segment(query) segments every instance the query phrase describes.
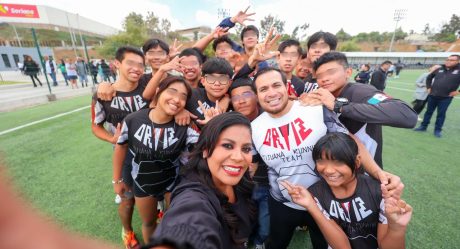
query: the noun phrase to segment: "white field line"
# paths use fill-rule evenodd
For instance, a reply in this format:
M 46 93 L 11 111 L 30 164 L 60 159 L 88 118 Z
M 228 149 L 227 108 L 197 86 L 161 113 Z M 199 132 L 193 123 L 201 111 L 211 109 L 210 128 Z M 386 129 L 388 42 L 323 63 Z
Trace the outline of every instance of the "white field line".
M 54 116 L 43 119 L 25 124 L 11 129 L 5 130 L 0 132 L 0 136 L 3 135 L 7 134 L 11 132 L 19 130 L 33 125 L 38 124 L 43 122 L 61 117 L 67 115 L 83 110 L 88 108 L 91 106 L 87 106 L 79 108 L 68 112 L 58 114 Z

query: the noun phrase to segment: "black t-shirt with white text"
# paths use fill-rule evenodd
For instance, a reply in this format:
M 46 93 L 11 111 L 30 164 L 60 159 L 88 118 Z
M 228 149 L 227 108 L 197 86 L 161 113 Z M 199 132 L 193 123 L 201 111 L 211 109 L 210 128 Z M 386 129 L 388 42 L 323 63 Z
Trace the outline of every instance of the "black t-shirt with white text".
M 111 101 L 105 101 L 97 98 L 96 94 L 93 95 L 92 112 L 92 122 L 97 125 L 107 123 L 109 131 L 113 133 L 115 132 L 118 123 L 122 123 L 123 119 L 129 114 L 149 107 L 149 101 L 143 98 L 142 95 L 145 88 L 144 84 L 139 84 L 134 90 L 129 92 L 125 92 L 117 91 L 115 96 L 113 97 Z
M 340 226 L 347 236 L 352 247 L 356 249 L 365 249 L 378 248 L 377 233 L 378 223 L 387 224 L 387 220 L 384 213 L 384 201 L 381 194 L 380 183 L 376 180 L 367 175 L 357 174 L 357 183 L 355 191 L 353 195 L 347 198 L 342 199 L 336 198 L 326 181 L 322 179 L 308 188 L 314 197 L 318 206 L 326 218 L 332 219 Z
M 151 121 L 149 117 L 149 112 L 153 109 L 145 109 L 129 115 L 128 115 L 123 123 L 121 134 L 117 143 L 122 144 L 128 143 L 129 151 L 133 156 L 132 167 L 132 175 L 138 187 L 148 194 L 154 196 L 163 194 L 168 187 L 175 183 L 181 161 L 181 154 L 188 150 L 188 146 L 196 143 L 199 135 L 195 126 L 181 126 L 175 123 L 174 119 L 167 123 L 163 124 L 157 124 Z

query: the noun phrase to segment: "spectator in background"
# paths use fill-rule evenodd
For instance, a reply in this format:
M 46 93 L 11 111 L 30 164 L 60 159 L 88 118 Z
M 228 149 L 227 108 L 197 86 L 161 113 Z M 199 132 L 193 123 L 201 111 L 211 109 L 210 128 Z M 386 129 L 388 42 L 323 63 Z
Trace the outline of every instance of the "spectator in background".
M 44 56 L 45 63 L 45 67 L 46 73 L 48 73 L 52 79 L 53 81 L 53 86 L 58 86 L 58 83 L 56 79 L 56 74 L 57 66 L 55 62 L 51 56 Z
M 109 77 L 111 73 L 111 71 L 109 66 L 106 62 L 105 59 L 101 59 L 100 66 L 101 71 L 102 69 L 102 77 L 103 81 L 106 81 L 111 82 Z
M 110 78 L 111 76 L 114 80 L 115 83 L 117 76 L 116 78 L 117 74 L 117 69 L 113 61 L 110 61 L 109 65 L 110 71 Z
M 70 80 L 72 89 L 74 88 L 74 87 L 78 89 L 77 80 L 78 76 L 77 71 L 77 67 L 75 63 L 74 63 L 72 59 L 66 59 L 66 67 L 68 79 Z
M 25 58 L 23 68 L 24 73 L 27 75 L 31 77 L 34 87 L 37 87 L 35 80 L 36 79 L 40 85 L 41 86 L 43 86 L 41 82 L 38 78 L 37 75 L 39 71 L 39 66 L 31 57 L 27 55 Z
M 427 99 L 428 94 L 426 86 L 426 80 L 428 75 L 441 67 L 440 65 L 434 65 L 429 68 L 428 72 L 426 72 L 419 76 L 415 83 L 416 87 L 414 95 L 415 99 L 412 103 L 413 105 L 413 109 L 418 113 L 416 114 L 420 114 L 424 108 L 427 101 L 426 99 Z M 422 121 L 421 117 L 420 119 L 419 117 L 419 121 Z
M 392 77 L 396 68 L 395 67 L 392 63 L 389 67 L 389 69 L 387 71 L 387 75 L 388 77 Z
M 405 64 L 400 61 L 402 60 L 398 60 L 398 61 L 395 66 L 395 71 L 396 75 L 395 78 L 399 78 L 399 75 L 401 71 L 405 66 Z
M 369 73 L 370 67 L 368 64 L 364 64 L 362 65 L 361 66 L 360 71 L 355 77 L 355 82 L 367 84 L 369 83 L 370 75 L 370 71 Z
M 383 92 L 386 86 L 387 73 L 387 71 L 389 75 L 389 69 L 391 65 L 392 67 L 392 62 L 390 61 L 384 61 L 377 70 L 375 70 L 373 74 L 371 76 L 370 84 L 374 86 L 377 89 Z
M 70 85 L 68 83 L 68 79 L 66 67 L 66 62 L 65 64 L 64 59 L 61 59 L 61 63 L 59 64 L 59 68 L 61 72 L 66 83 L 66 86 Z
M 98 65 L 96 61 L 97 60 L 93 60 L 89 65 L 90 71 L 94 84 L 97 84 L 98 83 L 97 79 L 98 69 Z
M 428 93 L 427 102 L 427 110 L 425 113 L 423 121 L 419 127 L 414 130 L 416 131 L 425 132 L 430 122 L 430 120 L 436 108 L 437 109 L 437 113 L 434 134 L 437 138 L 441 138 L 442 134 L 442 129 L 445 119 L 447 110 L 453 98 L 459 94 L 458 90 L 460 83 L 460 67 L 459 63 L 460 59 L 460 55 L 451 55 L 446 60 L 444 65 L 427 76 L 426 84 Z
M 76 66 L 78 77 L 81 83 L 82 87 L 86 86 L 84 84 L 85 82 L 87 88 L 88 85 L 87 73 L 87 66 L 85 62 L 82 58 L 78 58 L 76 64 Z

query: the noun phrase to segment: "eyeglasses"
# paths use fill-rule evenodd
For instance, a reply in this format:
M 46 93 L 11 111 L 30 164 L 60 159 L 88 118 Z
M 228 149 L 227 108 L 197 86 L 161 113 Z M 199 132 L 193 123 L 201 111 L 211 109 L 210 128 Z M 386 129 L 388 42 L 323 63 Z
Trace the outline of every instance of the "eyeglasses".
M 459 61 L 458 60 L 454 59 L 446 59 L 446 61 L 455 62 Z
M 253 92 L 249 91 L 245 92 L 244 92 L 240 95 L 234 95 L 231 97 L 231 101 L 236 103 L 240 101 L 241 100 L 246 100 L 255 96 L 255 94 Z
M 146 55 L 154 57 L 164 57 L 168 54 L 164 51 L 148 51 L 147 50 Z
M 217 76 L 208 74 L 206 75 L 205 76 L 206 82 L 210 84 L 214 84 L 218 81 L 220 85 L 225 85 L 229 83 L 230 79 L 228 75 L 223 75 Z
M 285 58 L 297 58 L 299 57 L 299 53 L 295 52 L 282 52 L 280 55 L 280 57 Z

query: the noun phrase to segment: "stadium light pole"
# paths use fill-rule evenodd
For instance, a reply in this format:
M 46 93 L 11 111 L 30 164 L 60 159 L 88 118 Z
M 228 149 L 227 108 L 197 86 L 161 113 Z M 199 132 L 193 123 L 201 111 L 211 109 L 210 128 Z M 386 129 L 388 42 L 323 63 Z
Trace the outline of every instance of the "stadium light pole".
M 49 92 L 48 99 L 51 101 L 56 100 L 55 96 L 52 92 L 49 81 L 47 75 L 46 66 L 42 58 L 42 56 L 38 42 L 36 35 L 35 29 L 33 28 L 31 28 L 32 34 L 34 41 L 39 57 L 44 73 L 45 78 L 48 86 Z
M 389 49 L 388 53 L 389 52 L 393 51 L 392 50 L 393 45 L 395 37 L 395 35 L 397 28 L 398 22 L 404 19 L 405 15 L 407 10 L 405 9 L 396 9 L 394 15 L 394 21 L 396 21 L 395 28 L 392 37 Z

